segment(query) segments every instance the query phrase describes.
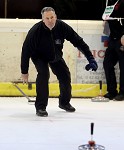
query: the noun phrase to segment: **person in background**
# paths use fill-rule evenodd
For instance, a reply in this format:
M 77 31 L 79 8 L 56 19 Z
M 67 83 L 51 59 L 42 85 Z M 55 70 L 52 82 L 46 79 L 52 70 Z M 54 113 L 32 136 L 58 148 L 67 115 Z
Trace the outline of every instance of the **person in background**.
M 88 70 L 96 71 L 98 67 L 97 63 L 94 58 L 89 48 L 89 47 L 83 40 L 72 28 L 72 27 L 57 18 L 55 11 L 52 7 L 44 7 L 41 12 L 42 16 L 42 20 L 34 25 L 29 31 L 26 37 L 22 47 L 21 58 L 21 74 L 23 82 L 28 82 L 28 78 L 29 76 L 28 72 L 29 68 L 29 63 L 30 57 L 33 62 L 36 68 L 38 75 L 37 73 L 36 84 L 36 100 L 35 105 L 36 111 L 36 115 L 41 116 L 48 116 L 48 112 L 47 112 L 46 108 L 48 104 L 49 90 L 48 86 L 50 74 L 49 73 L 49 67 L 50 67 L 52 71 L 56 76 L 59 82 L 60 93 L 59 98 L 59 108 L 60 108 L 68 112 L 75 112 L 76 109 L 70 104 L 71 96 L 71 77 L 69 69 L 66 64 L 65 60 L 63 58 L 63 51 L 62 53 L 63 45 L 65 40 L 70 41 L 73 45 L 73 46 L 78 48 L 85 56 L 87 59 L 89 63 L 87 64 L 85 69 Z
M 103 22 L 106 24 L 105 28 L 106 26 L 105 32 L 106 30 L 109 34 L 109 37 L 108 46 L 106 50 L 104 59 L 103 64 L 104 69 L 105 73 L 106 80 L 107 86 L 107 91 L 109 92 L 104 95 L 105 98 L 109 98 L 111 100 L 121 101 L 124 100 L 124 0 L 109 0 L 108 6 L 115 6 L 112 8 L 114 8 L 112 13 L 108 19 Z M 117 89 L 117 80 L 116 78 L 115 67 L 118 62 L 119 64 L 119 69 L 120 73 L 119 80 L 119 92 Z

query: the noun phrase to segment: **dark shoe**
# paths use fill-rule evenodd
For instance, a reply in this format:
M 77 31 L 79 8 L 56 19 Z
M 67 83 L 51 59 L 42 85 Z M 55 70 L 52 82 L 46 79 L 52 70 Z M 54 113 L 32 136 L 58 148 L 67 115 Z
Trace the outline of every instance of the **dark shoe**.
M 124 99 L 124 95 L 119 93 L 114 99 L 114 101 L 123 101 Z
M 63 109 L 68 112 L 74 112 L 76 109 L 69 104 L 65 105 L 59 105 L 59 108 Z
M 108 93 L 104 95 L 104 97 L 109 99 L 112 100 L 117 96 L 117 93 L 114 94 Z
M 40 109 L 36 111 L 36 115 L 39 116 L 43 117 L 47 117 L 48 115 L 47 111 L 44 109 Z

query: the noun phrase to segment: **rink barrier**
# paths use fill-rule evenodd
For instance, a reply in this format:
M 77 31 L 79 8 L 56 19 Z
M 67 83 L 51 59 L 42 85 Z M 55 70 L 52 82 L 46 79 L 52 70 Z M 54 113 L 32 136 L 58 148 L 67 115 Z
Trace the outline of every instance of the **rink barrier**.
M 93 97 L 98 96 L 100 91 L 99 86 L 99 84 L 72 84 L 72 97 Z M 14 83 L 8 82 L 1 82 L 0 85 L 0 96 L 23 96 L 21 92 L 14 86 Z M 36 84 L 34 83 L 25 84 L 21 83 L 15 83 L 19 85 L 18 86 L 26 95 L 31 96 L 36 96 Z M 59 87 L 58 83 L 49 83 L 49 96 L 52 97 L 58 97 L 59 95 Z M 102 87 L 102 94 L 105 94 L 106 90 L 106 84 L 103 84 Z
M 99 66 L 97 72 L 88 71 L 88 72 L 84 69 L 86 64 L 88 63 L 86 59 L 83 54 L 78 51 L 70 42 L 66 41 L 65 42 L 63 50 L 63 56 L 70 70 L 71 76 L 71 82 L 76 84 L 72 84 L 72 97 L 89 97 L 98 96 L 99 90 L 98 80 L 102 80 L 104 84 L 106 83 L 104 71 L 103 66 L 103 60 L 108 41 L 108 37 L 103 34 L 103 21 L 79 20 L 63 20 L 68 24 L 73 27 L 73 28 L 85 41 L 89 46 L 93 55 L 97 61 Z M 0 96 L 22 96 L 18 89 L 10 81 L 20 80 L 20 61 L 21 55 L 22 45 L 27 34 L 29 30 L 33 25 L 42 19 L 0 19 L 0 37 L 2 37 L 0 41 L 0 53 L 1 51 L 0 60 L 1 60 L 0 65 Z M 50 97 L 57 97 L 59 94 L 59 88 L 57 79 L 50 69 L 50 78 L 49 83 L 50 93 Z M 29 96 L 36 96 L 35 89 L 35 84 L 29 85 L 25 85 L 18 83 L 19 87 Z M 30 62 L 29 72 L 30 76 L 30 81 L 34 81 L 37 75 L 36 70 L 31 60 Z M 103 91 L 102 89 L 103 94 L 106 93 L 106 86 L 107 85 L 103 84 Z M 116 68 L 117 74 L 118 79 L 117 80 L 119 84 L 119 70 L 120 69 Z

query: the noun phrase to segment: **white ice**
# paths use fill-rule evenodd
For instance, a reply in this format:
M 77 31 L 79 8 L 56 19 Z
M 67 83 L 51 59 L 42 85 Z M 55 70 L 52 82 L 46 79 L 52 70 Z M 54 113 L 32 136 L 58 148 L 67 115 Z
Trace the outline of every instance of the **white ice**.
M 25 97 L 0 97 L 0 150 L 78 150 L 79 145 L 87 144 L 91 139 L 90 125 L 92 121 L 94 124 L 94 130 L 93 139 L 96 143 L 100 145 L 105 146 L 105 150 L 124 150 L 124 142 L 123 138 L 124 132 L 124 101 L 118 102 L 113 101 L 105 102 L 92 102 L 91 99 L 75 98 L 71 99 L 71 104 L 76 108 L 76 112 L 72 113 L 68 113 L 58 107 L 58 98 L 49 98 L 49 103 L 47 109 L 48 113 L 48 117 L 40 117 L 36 116 L 35 111 L 34 103 L 28 103 Z

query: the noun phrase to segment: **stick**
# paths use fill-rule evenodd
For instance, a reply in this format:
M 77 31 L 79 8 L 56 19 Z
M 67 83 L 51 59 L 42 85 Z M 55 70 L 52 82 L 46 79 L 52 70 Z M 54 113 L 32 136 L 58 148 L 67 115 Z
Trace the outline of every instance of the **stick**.
M 30 99 L 21 89 L 17 86 L 18 85 L 14 83 L 14 86 L 21 92 L 24 97 L 28 99 L 28 102 L 35 102 L 35 101 Z

